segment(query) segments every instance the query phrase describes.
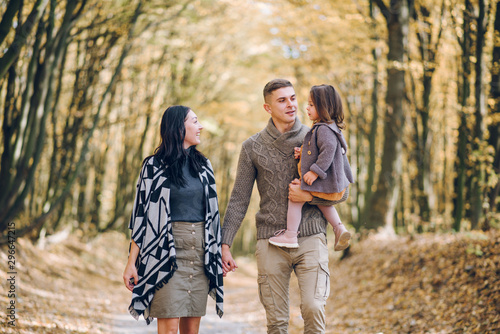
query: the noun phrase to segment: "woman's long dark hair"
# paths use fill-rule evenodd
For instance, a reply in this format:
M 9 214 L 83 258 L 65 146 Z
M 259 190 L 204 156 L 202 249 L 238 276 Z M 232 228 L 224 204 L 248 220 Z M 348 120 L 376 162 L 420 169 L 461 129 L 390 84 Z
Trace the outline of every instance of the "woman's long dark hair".
M 186 180 L 182 172 L 182 168 L 187 159 L 189 166 L 189 170 L 192 176 L 196 177 L 202 171 L 202 167 L 207 165 L 207 158 L 193 146 L 187 150 L 183 148 L 183 145 L 186 133 L 185 122 L 187 115 L 191 109 L 188 107 L 180 105 L 175 105 L 167 108 L 162 117 L 160 129 L 160 144 L 155 150 L 153 155 L 167 167 L 166 172 L 172 184 L 181 187 L 186 186 Z M 145 161 L 151 157 L 150 155 Z

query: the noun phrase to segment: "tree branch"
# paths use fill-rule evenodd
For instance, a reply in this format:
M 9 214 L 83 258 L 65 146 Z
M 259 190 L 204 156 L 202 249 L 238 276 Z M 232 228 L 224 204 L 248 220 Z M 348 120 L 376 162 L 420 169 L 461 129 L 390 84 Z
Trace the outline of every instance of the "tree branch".
M 37 0 L 37 1 L 27 19 L 22 26 L 19 33 L 15 36 L 14 40 L 10 46 L 9 46 L 8 50 L 0 60 L 0 79 L 3 78 L 14 61 L 18 56 L 20 52 L 22 47 L 26 44 L 28 37 L 35 26 L 36 23 L 43 13 L 48 2 L 48 0 Z
M 372 0 L 379 8 L 387 21 L 389 21 L 391 17 L 391 13 L 389 8 L 387 7 L 383 1 L 384 0 Z
M 9 3 L 0 23 L 0 46 L 8 34 L 9 31 L 12 25 L 13 20 L 20 7 L 21 1 L 15 0 L 10 0 Z

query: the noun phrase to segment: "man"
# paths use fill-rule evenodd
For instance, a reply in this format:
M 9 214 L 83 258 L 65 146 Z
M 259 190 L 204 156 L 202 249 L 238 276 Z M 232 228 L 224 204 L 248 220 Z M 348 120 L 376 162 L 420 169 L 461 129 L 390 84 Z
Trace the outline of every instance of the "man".
M 222 232 L 222 261 L 225 272 L 234 271 L 237 266 L 230 252 L 230 247 L 246 213 L 255 180 L 260 196 L 260 208 L 256 215 L 257 238 L 256 255 L 258 270 L 259 295 L 266 312 L 268 333 L 287 333 L 289 317 L 289 281 L 293 270 L 299 282 L 301 301 L 301 310 L 304 321 L 304 333 L 325 333 L 325 306 L 330 290 L 328 262 L 328 252 L 326 242 L 326 221 L 316 206 L 305 204 L 302 213 L 302 220 L 299 230 L 299 249 L 282 248 L 269 244 L 268 239 L 278 230 L 286 228 L 286 219 L 288 196 L 293 201 L 312 201 L 311 193 L 300 190 L 300 185 L 294 177 L 298 177 L 297 162 L 294 158 L 294 148 L 301 145 L 308 128 L 300 123 L 297 117 L 298 106 L 293 86 L 288 80 L 276 79 L 266 84 L 264 91 L 264 108 L 271 116 L 266 128 L 243 142 L 239 159 L 235 183 L 226 212 Z

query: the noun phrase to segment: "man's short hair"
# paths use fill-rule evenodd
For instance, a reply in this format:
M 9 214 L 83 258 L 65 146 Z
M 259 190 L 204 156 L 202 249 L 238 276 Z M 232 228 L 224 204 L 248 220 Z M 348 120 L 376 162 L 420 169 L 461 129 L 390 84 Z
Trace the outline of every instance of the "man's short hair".
M 293 87 L 293 86 L 291 82 L 285 79 L 273 79 L 266 84 L 263 90 L 264 101 L 268 102 L 267 101 L 267 97 L 271 95 L 275 90 L 285 87 Z

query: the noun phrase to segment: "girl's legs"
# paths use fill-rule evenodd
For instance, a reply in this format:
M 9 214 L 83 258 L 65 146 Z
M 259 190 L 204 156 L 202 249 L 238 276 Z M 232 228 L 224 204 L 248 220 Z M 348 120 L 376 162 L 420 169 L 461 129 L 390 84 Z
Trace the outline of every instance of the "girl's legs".
M 334 251 L 340 251 L 346 249 L 349 245 L 349 243 L 351 236 L 350 232 L 344 226 L 341 221 L 337 211 L 334 206 L 328 206 L 318 205 L 318 207 L 321 211 L 325 217 L 332 226 L 334 230 L 335 236 L 335 242 Z
M 270 243 L 277 246 L 291 248 L 298 248 L 298 238 L 297 240 L 298 230 L 301 219 L 301 212 L 304 202 L 293 202 L 289 200 L 288 202 L 287 221 L 287 230 L 281 230 L 276 232 L 274 237 L 269 238 Z
M 288 202 L 287 221 L 287 229 L 288 231 L 297 232 L 300 225 L 302 212 L 302 208 L 304 204 L 304 202 L 293 202 L 289 200 Z
M 157 318 L 158 326 L 158 334 L 176 334 L 180 331 L 180 334 L 198 334 L 201 320 L 201 317 L 184 317 L 180 318 Z

